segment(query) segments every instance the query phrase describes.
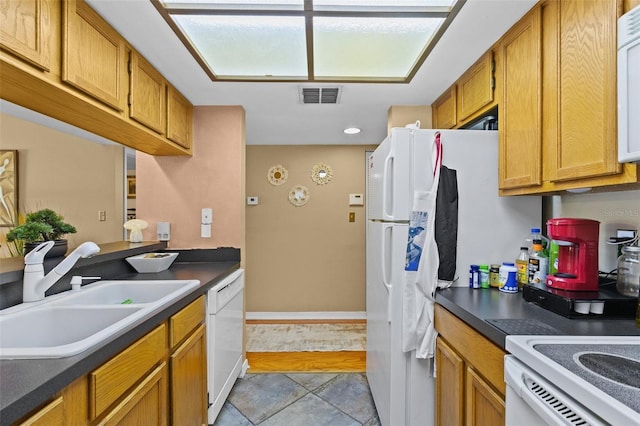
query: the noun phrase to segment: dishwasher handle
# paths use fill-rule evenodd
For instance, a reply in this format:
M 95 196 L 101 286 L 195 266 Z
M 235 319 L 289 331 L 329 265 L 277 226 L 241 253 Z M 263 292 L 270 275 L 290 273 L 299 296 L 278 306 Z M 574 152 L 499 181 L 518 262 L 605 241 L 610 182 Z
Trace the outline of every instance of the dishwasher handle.
M 237 294 L 241 293 L 244 288 L 244 270 L 239 268 L 207 292 L 207 310 L 208 314 L 214 314 L 220 310 L 232 300 Z

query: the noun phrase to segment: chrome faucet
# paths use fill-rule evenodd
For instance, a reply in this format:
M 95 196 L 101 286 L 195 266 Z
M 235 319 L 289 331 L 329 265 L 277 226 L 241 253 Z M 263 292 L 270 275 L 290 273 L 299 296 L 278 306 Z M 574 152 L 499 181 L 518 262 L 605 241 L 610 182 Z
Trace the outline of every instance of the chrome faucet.
M 99 252 L 100 248 L 94 242 L 85 242 L 72 251 L 67 257 L 45 276 L 43 264 L 44 256 L 54 245 L 54 241 L 48 241 L 39 245 L 24 257 L 25 265 L 23 284 L 23 302 L 29 302 L 38 301 L 44 299 L 46 291 L 71 269 L 80 258 L 87 258 Z

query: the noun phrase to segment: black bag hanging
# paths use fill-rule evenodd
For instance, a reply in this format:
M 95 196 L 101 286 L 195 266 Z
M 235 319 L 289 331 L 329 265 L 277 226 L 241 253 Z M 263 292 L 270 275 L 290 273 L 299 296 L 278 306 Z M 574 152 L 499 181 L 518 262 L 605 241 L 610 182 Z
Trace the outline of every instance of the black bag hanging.
M 438 249 L 439 259 L 438 279 L 450 282 L 454 280 L 456 271 L 457 245 L 458 221 L 458 195 L 457 174 L 456 170 L 450 169 L 442 165 L 440 171 L 440 178 L 437 191 L 435 221 L 435 238 Z

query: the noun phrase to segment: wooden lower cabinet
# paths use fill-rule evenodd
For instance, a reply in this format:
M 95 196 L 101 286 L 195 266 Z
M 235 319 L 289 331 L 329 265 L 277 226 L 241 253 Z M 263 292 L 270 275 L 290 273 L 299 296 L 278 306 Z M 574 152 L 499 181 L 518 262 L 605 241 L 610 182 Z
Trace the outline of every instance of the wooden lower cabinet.
M 505 425 L 505 396 L 506 390 L 503 373 L 505 352 L 438 304 L 435 313 L 435 326 L 439 334 L 436 343 L 436 424 L 449 426 L 466 425 L 485 425 L 490 426 Z
M 500 395 L 472 368 L 467 365 L 466 372 L 466 378 L 465 382 L 466 392 L 465 402 L 466 406 L 466 425 L 489 426 L 501 425 L 505 423 L 505 404 L 504 397 Z
M 201 325 L 171 356 L 170 360 L 171 372 L 171 391 L 172 425 L 201 426 L 207 416 L 207 389 L 206 341 L 205 326 Z
M 436 424 L 449 426 L 455 426 L 463 424 L 464 418 L 464 382 L 464 360 L 438 336 L 436 347 L 436 369 L 437 373 L 436 384 Z

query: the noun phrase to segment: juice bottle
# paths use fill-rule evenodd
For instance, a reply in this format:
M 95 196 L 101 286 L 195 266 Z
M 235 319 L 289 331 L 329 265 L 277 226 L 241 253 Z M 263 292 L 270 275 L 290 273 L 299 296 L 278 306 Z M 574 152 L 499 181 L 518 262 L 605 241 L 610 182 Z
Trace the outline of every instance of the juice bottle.
M 533 252 L 529 257 L 528 273 L 529 283 L 532 284 L 546 283 L 546 279 L 549 269 L 549 258 L 544 254 L 541 240 L 534 240 L 533 247 Z
M 521 246 L 519 254 L 515 261 L 515 266 L 517 270 L 516 275 L 519 288 L 522 288 L 523 285 L 529 282 L 528 275 L 529 255 L 527 246 Z

